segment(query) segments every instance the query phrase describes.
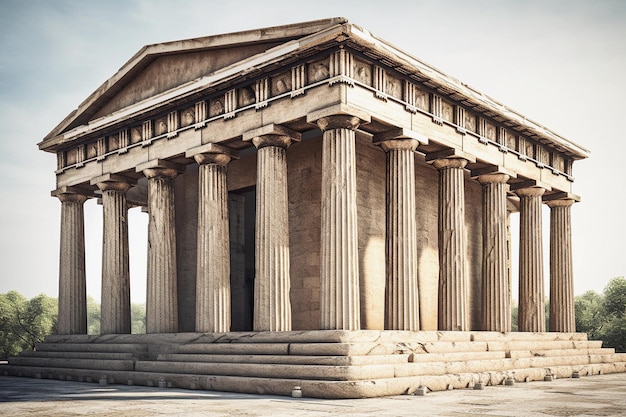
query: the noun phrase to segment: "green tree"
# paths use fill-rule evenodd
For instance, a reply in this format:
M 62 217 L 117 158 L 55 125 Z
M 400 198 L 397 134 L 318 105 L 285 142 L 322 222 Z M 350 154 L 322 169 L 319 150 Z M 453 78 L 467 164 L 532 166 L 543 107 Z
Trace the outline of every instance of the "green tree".
M 131 304 L 131 333 L 135 334 L 139 334 L 146 333 L 146 326 L 145 322 L 146 312 L 146 308 L 145 304 Z
M 92 296 L 87 296 L 87 334 L 92 335 L 100 335 L 100 330 L 101 310 L 100 306 Z
M 57 299 L 41 294 L 29 300 L 16 291 L 11 291 L 5 294 L 0 294 L 0 359 L 5 359 L 10 356 L 15 356 L 23 350 L 34 349 L 37 343 L 43 342 L 46 336 L 56 332 L 57 316 Z
M 618 352 L 626 352 L 626 279 L 622 277 L 617 277 L 609 281 L 601 296 L 591 290 L 575 298 L 576 330 L 587 333 L 591 340 L 602 340 L 604 346 L 613 347 Z
M 618 277 L 611 279 L 604 290 L 604 306 L 603 310 L 607 317 L 614 318 L 622 318 L 626 316 L 626 279 L 623 277 Z
M 594 291 L 590 290 L 579 296 L 575 297 L 575 315 L 576 331 L 587 333 L 590 339 L 597 340 L 601 338 L 600 329 L 604 320 L 603 307 L 604 297 Z

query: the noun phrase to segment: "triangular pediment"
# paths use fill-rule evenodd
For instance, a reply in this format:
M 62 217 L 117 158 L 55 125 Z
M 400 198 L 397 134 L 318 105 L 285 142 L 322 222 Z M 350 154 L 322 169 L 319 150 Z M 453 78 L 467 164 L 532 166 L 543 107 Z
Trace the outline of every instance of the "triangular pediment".
M 44 142 L 78 126 L 86 124 L 90 121 L 109 115 L 127 107 L 175 88 L 261 53 L 284 43 L 310 35 L 330 27 L 348 22 L 343 18 L 330 18 L 321 20 L 206 37 L 149 45 L 144 47 L 119 69 L 117 73 L 105 82 L 44 138 Z

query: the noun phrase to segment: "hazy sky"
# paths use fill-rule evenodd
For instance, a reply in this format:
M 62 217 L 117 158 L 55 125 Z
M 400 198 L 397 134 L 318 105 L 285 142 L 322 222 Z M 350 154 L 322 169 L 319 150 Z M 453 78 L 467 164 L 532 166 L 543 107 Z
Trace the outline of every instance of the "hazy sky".
M 626 105 L 626 4 L 623 0 L 451 1 L 390 0 L 240 1 L 182 0 L 172 1 L 0 0 L 0 293 L 15 289 L 30 297 L 42 292 L 57 297 L 60 202 L 49 194 L 55 187 L 56 156 L 38 150 L 36 144 L 84 99 L 113 74 L 143 45 L 337 16 L 343 16 L 389 42 L 590 150 L 592 158 L 574 164 L 575 190 L 584 200 L 573 208 L 574 259 L 576 295 L 591 289 L 600 292 L 612 277 L 626 275 L 624 196 L 626 181 L 623 158 L 626 154 Z M 131 255 L 131 282 L 134 303 L 145 300 L 145 250 L 147 216 L 134 209 L 130 213 Z M 86 203 L 88 294 L 100 298 L 101 208 L 92 201 Z

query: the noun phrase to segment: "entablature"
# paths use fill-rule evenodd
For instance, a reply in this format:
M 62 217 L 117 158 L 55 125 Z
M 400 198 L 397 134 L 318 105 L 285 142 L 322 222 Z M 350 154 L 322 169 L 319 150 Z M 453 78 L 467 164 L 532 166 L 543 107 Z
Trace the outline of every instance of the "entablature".
M 102 163 L 109 158 L 121 158 L 132 150 L 149 147 L 161 141 L 177 141 L 197 147 L 212 141 L 239 150 L 251 146 L 241 138 L 242 132 L 270 122 L 284 125 L 301 133 L 316 128 L 306 121 L 309 112 L 340 103 L 355 106 L 372 115 L 371 122 L 360 127 L 361 131 L 374 135 L 396 128 L 410 129 L 427 138 L 419 148 L 419 152 L 430 154 L 456 148 L 476 155 L 476 160 L 468 168 L 473 171 L 490 166 L 502 166 L 512 173 L 512 181 L 548 176 L 545 172 L 571 183 L 573 160 L 585 157 L 587 151 L 577 147 L 536 124 L 512 116 L 517 114 L 450 78 L 441 80 L 445 76 L 415 59 L 411 68 L 408 56 L 377 44 L 373 45 L 354 35 L 354 25 L 340 25 L 343 30 L 331 29 L 314 35 L 315 39 L 292 41 L 200 79 L 138 103 L 60 135 L 39 145 L 43 149 L 57 152 L 58 164 L 57 175 L 66 175 L 87 165 Z M 178 158 L 180 163 L 187 149 L 183 147 L 162 158 Z M 554 187 L 568 193 L 569 186 Z M 294 107 L 292 100 L 299 100 Z

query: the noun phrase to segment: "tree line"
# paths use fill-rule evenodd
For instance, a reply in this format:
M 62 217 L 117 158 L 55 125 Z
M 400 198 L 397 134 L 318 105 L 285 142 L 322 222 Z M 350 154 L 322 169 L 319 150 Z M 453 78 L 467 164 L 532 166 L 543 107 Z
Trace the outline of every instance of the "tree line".
M 23 350 L 31 350 L 47 336 L 56 332 L 58 314 L 56 298 L 41 294 L 29 300 L 15 290 L 0 295 L 0 360 L 4 360 L 8 357 L 17 355 Z M 617 352 L 626 352 L 626 278 L 617 276 L 609 282 L 601 295 L 591 290 L 575 298 L 576 331 L 587 333 L 590 340 L 603 340 L 605 347 L 614 347 Z M 91 297 L 87 297 L 87 314 L 88 334 L 96 335 L 100 333 L 100 305 Z M 131 331 L 135 334 L 145 333 L 145 304 L 131 304 Z M 512 311 L 513 330 L 517 331 L 517 306 Z M 546 328 L 549 329 L 549 307 L 546 302 Z
M 34 350 L 37 343 L 42 343 L 47 335 L 56 334 L 58 315 L 58 303 L 56 298 L 41 294 L 29 300 L 17 291 L 11 291 L 0 295 L 0 360 L 5 360 L 9 357 L 16 356 L 23 350 Z M 100 305 L 89 295 L 87 301 L 87 328 L 88 334 L 95 335 L 100 334 Z M 131 304 L 131 331 L 136 334 L 145 333 L 145 304 Z

